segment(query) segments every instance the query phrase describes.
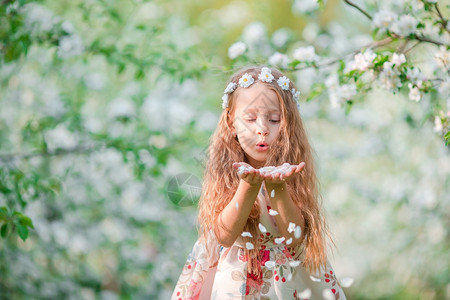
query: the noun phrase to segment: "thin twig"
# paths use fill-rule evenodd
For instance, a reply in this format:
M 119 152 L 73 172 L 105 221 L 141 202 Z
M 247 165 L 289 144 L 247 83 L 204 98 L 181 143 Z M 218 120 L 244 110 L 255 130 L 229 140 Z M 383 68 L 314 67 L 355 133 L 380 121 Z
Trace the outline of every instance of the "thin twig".
M 414 35 L 415 39 L 416 39 L 420 41 L 425 42 L 431 43 L 439 46 L 448 46 L 448 45 L 441 42 L 430 39 L 426 37 L 420 36 L 416 34 Z
M 414 48 L 421 43 L 421 41 L 417 41 L 414 45 L 404 51 L 404 54 L 406 54 L 412 50 Z
M 344 2 L 360 11 L 362 13 L 368 18 L 371 20 L 372 20 L 372 17 L 364 10 L 360 7 L 353 3 L 348 0 L 344 0 Z
M 441 24 L 444 30 L 445 30 L 450 33 L 450 30 L 446 28 L 448 27 L 447 26 L 448 20 L 445 19 L 441 13 L 439 7 L 438 8 L 438 3 L 436 3 L 435 6 L 437 12 L 442 22 Z

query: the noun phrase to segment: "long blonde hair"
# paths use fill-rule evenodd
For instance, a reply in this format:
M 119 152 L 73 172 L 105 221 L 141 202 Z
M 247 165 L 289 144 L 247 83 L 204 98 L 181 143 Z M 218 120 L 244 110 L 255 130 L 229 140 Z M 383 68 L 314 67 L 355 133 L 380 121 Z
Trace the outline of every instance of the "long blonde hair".
M 291 91 L 295 86 L 291 80 L 289 90 L 282 90 L 275 80 L 283 76 L 278 69 L 270 68 L 275 78 L 271 83 L 261 82 L 277 94 L 282 112 L 279 135 L 270 148 L 266 166 L 277 166 L 286 162 L 293 164 L 306 163 L 305 168 L 296 176 L 288 182 L 288 189 L 290 197 L 300 209 L 305 220 L 304 235 L 305 250 L 303 264 L 312 272 L 326 265 L 326 244 L 325 237 L 329 235 L 327 227 L 320 208 L 320 198 L 313 157 L 312 149 Z M 210 141 L 202 191 L 199 203 L 199 212 L 198 219 L 200 236 L 205 237 L 218 226 L 217 219 L 220 213 L 233 197 L 240 180 L 236 171 L 231 165 L 235 162 L 246 161 L 243 149 L 229 127 L 229 119 L 233 114 L 236 100 L 235 93 L 229 95 L 228 107 L 224 109 L 220 117 L 217 128 Z M 251 232 L 254 238 L 245 238 L 252 241 L 257 247 L 252 251 L 245 250 L 253 260 L 258 254 L 258 238 L 260 234 L 258 227 L 260 211 L 259 202 L 255 201 L 244 230 Z M 242 75 L 246 73 L 257 79 L 262 67 L 247 67 L 236 72 L 229 81 L 237 83 Z M 249 264 L 249 270 L 255 273 L 256 267 Z

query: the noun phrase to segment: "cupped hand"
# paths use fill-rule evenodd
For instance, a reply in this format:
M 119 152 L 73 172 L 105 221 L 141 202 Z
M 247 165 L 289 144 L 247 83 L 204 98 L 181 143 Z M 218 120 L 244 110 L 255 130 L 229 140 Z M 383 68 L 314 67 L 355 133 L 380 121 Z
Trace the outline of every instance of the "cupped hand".
M 305 166 L 305 162 L 301 162 L 300 164 L 296 165 L 292 165 L 287 168 L 288 169 L 283 171 L 285 172 L 276 172 L 276 171 L 272 174 L 261 174 L 262 177 L 263 175 L 263 180 L 265 180 L 266 184 L 281 184 L 290 180 L 291 179 L 303 170 Z
M 258 169 L 254 169 L 252 166 L 247 163 L 243 162 L 239 162 L 237 163 L 233 163 L 232 167 L 238 170 L 238 174 L 241 179 L 245 181 L 249 184 L 253 186 L 260 185 L 264 179 L 262 175 L 260 174 Z

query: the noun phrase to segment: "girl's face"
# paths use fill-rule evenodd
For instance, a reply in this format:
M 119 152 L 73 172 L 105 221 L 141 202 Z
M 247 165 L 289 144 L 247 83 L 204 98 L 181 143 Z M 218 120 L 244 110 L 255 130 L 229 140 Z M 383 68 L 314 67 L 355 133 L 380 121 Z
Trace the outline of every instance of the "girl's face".
M 231 126 L 233 135 L 237 135 L 240 144 L 243 149 L 248 160 L 251 165 L 256 168 L 263 167 L 268 156 L 269 149 L 278 136 L 280 128 L 281 114 L 279 101 L 276 93 L 272 90 L 266 87 L 263 83 L 258 82 L 247 88 L 239 88 L 234 92 L 236 93 L 234 110 L 231 116 Z

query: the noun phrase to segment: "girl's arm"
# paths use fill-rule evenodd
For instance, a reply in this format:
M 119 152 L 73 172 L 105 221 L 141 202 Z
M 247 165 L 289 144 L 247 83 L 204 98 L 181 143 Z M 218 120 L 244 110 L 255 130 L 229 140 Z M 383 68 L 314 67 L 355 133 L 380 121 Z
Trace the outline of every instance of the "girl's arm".
M 246 224 L 255 200 L 256 200 L 259 191 L 263 180 L 261 175 L 254 169 L 253 170 L 247 171 L 240 175 L 241 179 L 235 194 L 232 199 L 219 214 L 215 225 L 214 232 L 219 243 L 225 247 L 231 247 L 237 238 L 242 232 L 243 229 Z
M 288 229 L 289 227 L 289 223 L 293 223 L 301 228 L 301 232 L 303 233 L 305 224 L 301 210 L 292 200 L 288 192 L 286 182 L 285 180 L 294 175 L 302 170 L 305 164 L 304 163 L 297 165 L 297 168 L 286 174 L 281 176 L 280 175 L 265 179 L 265 183 L 267 191 L 270 196 L 270 200 L 272 205 L 272 209 L 278 212 L 278 214 L 274 216 L 278 228 L 282 236 L 287 240 L 292 237 L 292 242 L 288 247 L 293 247 L 301 243 L 304 237 L 303 234 L 297 239 L 294 235 L 295 231 L 289 233 Z

